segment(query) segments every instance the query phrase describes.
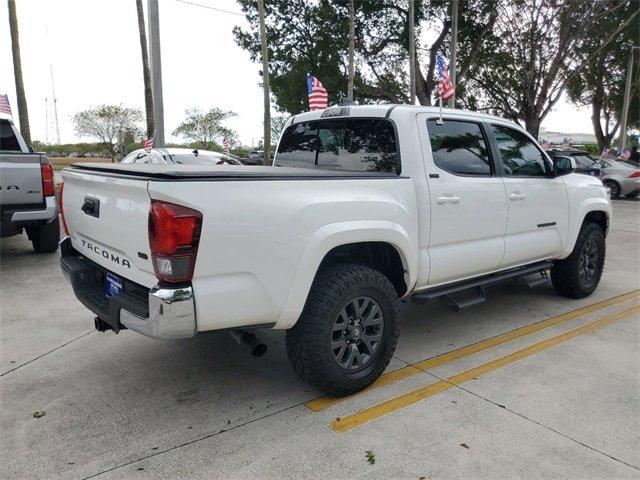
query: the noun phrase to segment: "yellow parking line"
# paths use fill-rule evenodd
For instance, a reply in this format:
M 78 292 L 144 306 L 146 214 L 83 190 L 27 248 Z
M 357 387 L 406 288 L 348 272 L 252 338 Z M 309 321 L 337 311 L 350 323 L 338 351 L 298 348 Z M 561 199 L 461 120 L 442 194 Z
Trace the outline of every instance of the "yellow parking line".
M 628 300 L 640 296 L 640 289 L 621 295 L 545 320 L 529 325 L 447 353 L 384 374 L 375 381 L 371 386 L 359 393 L 367 392 L 420 373 L 424 370 L 436 367 L 444 364 L 493 347 L 561 323 Z M 308 409 L 315 412 L 321 411 L 350 397 L 342 397 L 324 396 L 305 403 Z
M 632 308 L 610 315 L 577 328 L 527 347 L 493 361 L 489 362 L 435 383 L 407 393 L 343 418 L 336 419 L 330 425 L 333 430 L 339 432 L 346 431 L 392 412 L 403 408 L 426 398 L 454 387 L 471 379 L 476 378 L 522 359 L 526 358 L 549 348 L 563 343 L 582 334 L 596 330 L 630 315 L 640 312 L 640 305 Z

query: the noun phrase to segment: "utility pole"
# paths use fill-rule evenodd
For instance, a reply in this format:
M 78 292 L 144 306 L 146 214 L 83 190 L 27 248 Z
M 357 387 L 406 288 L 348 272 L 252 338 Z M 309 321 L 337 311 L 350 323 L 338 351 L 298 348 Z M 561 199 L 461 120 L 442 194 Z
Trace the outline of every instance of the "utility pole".
M 8 0 L 8 8 L 13 60 L 15 85 L 19 118 L 20 131 L 26 143 L 30 145 L 31 143 L 29 118 L 21 65 L 19 34 L 18 23 L 15 0 Z
M 264 114 L 264 124 L 263 163 L 266 167 L 271 164 L 270 153 L 270 104 L 269 81 L 269 73 L 268 56 L 266 32 L 265 21 L 265 17 L 264 0 L 258 0 L 259 17 L 260 27 L 261 48 L 263 80 Z
M 629 61 L 626 74 L 627 75 L 626 80 L 623 104 L 621 116 L 620 133 L 618 155 L 620 155 L 625 149 L 627 141 L 627 120 L 629 108 L 631 87 L 633 71 L 633 65 L 634 53 L 636 49 L 640 49 L 640 46 L 629 45 L 630 49 Z
M 408 24 L 409 42 L 409 65 L 410 87 L 410 105 L 415 105 L 416 90 L 415 59 L 415 30 L 414 25 L 415 17 L 414 0 L 409 0 Z
M 51 81 L 53 101 L 54 117 L 56 133 L 57 144 L 60 145 L 60 134 L 58 118 L 57 102 L 57 98 L 55 94 L 55 90 L 53 72 L 52 64 L 50 64 L 50 69 Z
M 45 145 L 49 144 L 48 136 L 49 124 L 49 116 L 48 99 L 49 98 L 45 97 Z
M 349 46 L 348 59 L 349 63 L 348 68 L 348 89 L 347 96 L 348 100 L 353 101 L 354 99 L 354 65 L 355 21 L 355 17 L 354 0 L 350 0 L 349 7 Z
M 455 90 L 457 86 L 456 84 L 457 54 L 457 43 L 458 21 L 458 0 L 451 0 L 451 35 L 450 54 L 449 73 L 451 82 L 454 88 L 454 94 L 448 101 L 449 108 L 455 108 Z
M 159 20 L 158 0 L 148 0 L 148 13 L 150 56 L 150 68 L 152 87 L 154 118 L 154 147 L 165 147 L 164 124 L 164 117 L 162 87 L 161 58 Z

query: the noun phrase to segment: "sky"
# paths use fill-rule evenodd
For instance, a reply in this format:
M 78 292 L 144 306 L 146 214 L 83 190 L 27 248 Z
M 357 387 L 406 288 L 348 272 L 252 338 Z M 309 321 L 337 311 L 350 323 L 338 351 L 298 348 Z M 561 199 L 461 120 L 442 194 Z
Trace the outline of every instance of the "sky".
M 135 0 L 18 0 L 17 4 L 24 83 L 27 96 L 32 139 L 54 143 L 56 138 L 53 120 L 51 67 L 55 84 L 61 143 L 70 143 L 83 140 L 75 134 L 71 118 L 74 113 L 101 104 L 122 104 L 144 110 L 143 82 Z M 199 7 L 175 0 L 159 0 L 164 109 L 167 141 L 181 141 L 171 134 L 183 118 L 185 109 L 196 107 L 206 110 L 215 107 L 236 112 L 237 116 L 225 124 L 238 132 L 241 142 L 248 146 L 256 145 L 262 134 L 262 97 L 258 64 L 251 62 L 248 52 L 235 45 L 232 33 L 234 25 L 247 26 L 244 17 Z M 592 133 L 589 108 L 577 108 L 562 99 L 543 122 L 542 127 L 549 131 Z M 0 93 L 8 93 L 13 110 L 17 111 L 8 20 L 7 2 L 0 2 Z M 240 13 L 240 9 L 235 0 L 188 0 L 192 2 Z M 47 97 L 49 101 L 49 126 L 47 122 Z M 301 88 L 307 87 L 302 78 Z

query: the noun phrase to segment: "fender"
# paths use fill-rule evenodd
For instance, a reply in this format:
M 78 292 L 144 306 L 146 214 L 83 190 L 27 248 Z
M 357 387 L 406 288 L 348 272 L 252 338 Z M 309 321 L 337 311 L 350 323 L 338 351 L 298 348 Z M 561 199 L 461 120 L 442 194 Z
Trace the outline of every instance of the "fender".
M 365 242 L 385 242 L 391 244 L 398 252 L 403 264 L 408 291 L 412 290 L 415 284 L 417 275 L 417 247 L 403 227 L 395 223 L 384 221 L 352 221 L 335 223 L 323 226 L 314 233 L 307 244 L 296 270 L 283 310 L 274 328 L 279 329 L 291 328 L 297 321 L 302 311 L 317 271 L 323 259 L 333 248 L 347 244 Z
M 612 219 L 612 209 L 611 204 L 605 194 L 603 198 L 593 197 L 583 199 L 578 206 L 570 205 L 569 232 L 566 238 L 562 254 L 558 257 L 561 259 L 568 257 L 572 252 L 582 225 L 587 214 L 594 211 L 600 211 L 605 213 L 607 217 L 607 231 L 610 227 Z M 575 196 L 569 195 L 570 203 L 572 198 L 575 200 Z M 605 231 L 605 235 L 609 232 Z

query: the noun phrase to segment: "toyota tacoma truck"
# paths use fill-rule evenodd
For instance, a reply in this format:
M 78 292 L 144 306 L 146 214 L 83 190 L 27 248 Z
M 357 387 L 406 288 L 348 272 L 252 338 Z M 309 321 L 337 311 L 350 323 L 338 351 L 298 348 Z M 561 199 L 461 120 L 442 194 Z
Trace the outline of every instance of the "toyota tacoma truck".
M 126 328 L 156 338 L 182 338 L 213 330 L 245 332 L 261 328 L 286 330 L 286 347 L 291 364 L 303 379 L 331 394 L 347 395 L 367 387 L 384 371 L 396 347 L 400 324 L 399 299 L 408 298 L 420 303 L 439 298 L 456 310 L 486 300 L 485 285 L 519 277 L 529 286 L 550 280 L 558 294 L 579 299 L 593 293 L 601 278 L 605 257 L 605 239 L 611 219 L 611 204 L 603 184 L 597 178 L 575 174 L 574 160 L 564 157 L 554 163 L 528 133 L 510 121 L 481 113 L 424 107 L 379 105 L 338 107 L 296 115 L 289 120 L 281 136 L 273 166 L 237 168 L 224 166 L 79 164 L 64 170 L 61 197 L 63 226 L 68 236 L 61 244 L 61 266 L 79 300 L 93 312 L 97 329 L 119 331 Z
M 60 228 L 54 186 L 54 178 L 52 166 L 46 156 L 40 153 L 33 153 L 11 120 L 3 118 L 0 121 L 0 238 L 20 234 L 24 229 L 36 252 L 43 253 L 51 253 L 57 250 L 60 237 Z

